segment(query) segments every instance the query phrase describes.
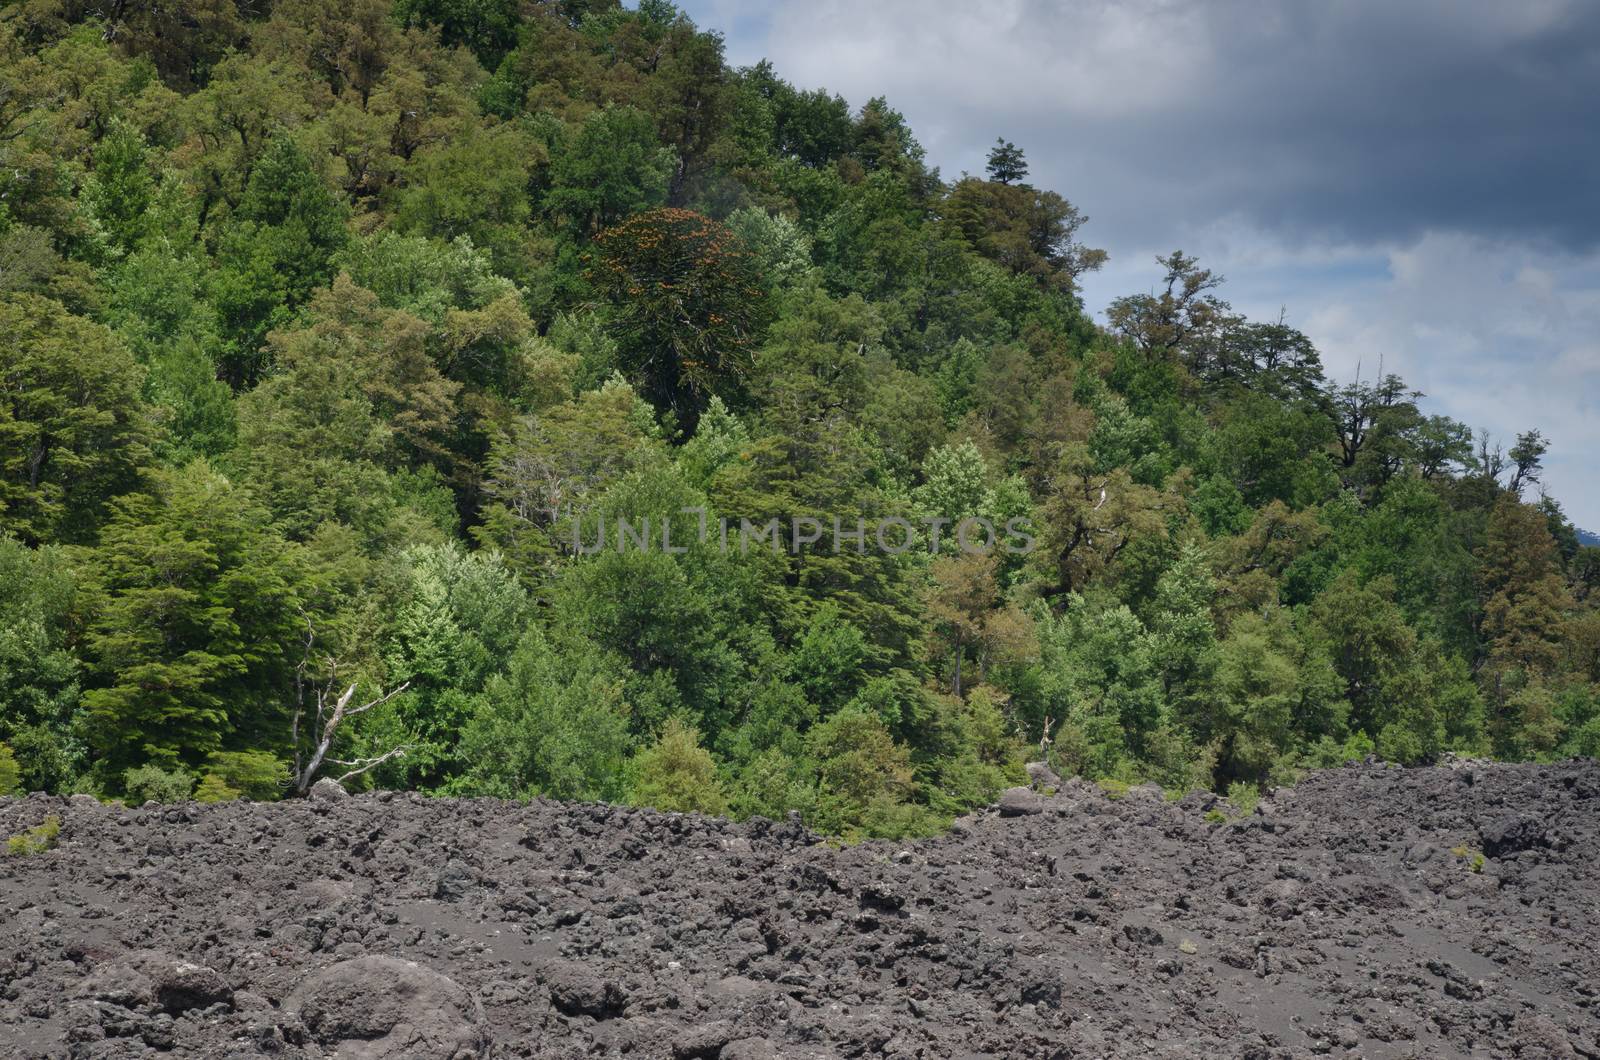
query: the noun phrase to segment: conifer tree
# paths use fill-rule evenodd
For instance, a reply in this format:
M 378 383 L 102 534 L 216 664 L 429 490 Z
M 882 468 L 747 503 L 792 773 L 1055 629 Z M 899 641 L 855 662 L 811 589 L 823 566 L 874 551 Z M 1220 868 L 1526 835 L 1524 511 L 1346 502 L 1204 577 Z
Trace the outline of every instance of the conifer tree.
M 997 138 L 996 146 L 989 151 L 986 167 L 990 180 L 1000 184 L 1010 184 L 1019 182 L 1027 176 L 1028 170 L 1023 151 L 1003 138 Z

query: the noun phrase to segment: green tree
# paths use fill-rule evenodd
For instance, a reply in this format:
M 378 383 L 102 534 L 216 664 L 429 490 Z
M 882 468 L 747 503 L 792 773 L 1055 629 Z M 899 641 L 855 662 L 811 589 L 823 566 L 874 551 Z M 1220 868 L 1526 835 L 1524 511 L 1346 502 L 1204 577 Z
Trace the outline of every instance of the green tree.
M 1404 468 L 1416 461 L 1415 437 L 1424 422 L 1416 404 L 1422 393 L 1407 390 L 1399 376 L 1388 374 L 1375 383 L 1354 382 L 1338 388 L 1331 394 L 1340 474 L 1346 486 L 1364 496 L 1384 486 Z
M 273 753 L 264 751 L 227 751 L 212 753 L 207 762 L 207 770 L 201 785 L 211 782 L 214 789 L 217 782 L 234 794 L 227 797 L 243 797 L 258 801 L 272 801 L 283 797 L 290 785 L 289 769 L 286 762 Z
M 717 777 L 715 763 L 710 753 L 701 747 L 698 731 L 675 716 L 667 721 L 655 743 L 641 750 L 632 761 L 628 800 L 631 804 L 671 812 L 692 812 L 706 814 L 721 814 L 727 811 L 727 801 Z
M 91 541 L 108 499 L 137 485 L 140 469 L 149 459 L 150 428 L 139 395 L 143 373 L 125 347 L 106 328 L 68 313 L 59 303 L 31 295 L 16 294 L 0 297 L 0 334 L 7 336 L 0 348 L 0 528 L 30 543 Z
M 0 701 L 6 708 L 0 715 L 0 740 L 6 741 L 20 756 L 21 778 L 29 790 L 62 791 L 82 767 L 83 747 L 75 730 L 83 668 L 72 643 L 73 620 L 80 603 L 78 580 L 61 549 L 49 546 L 35 551 L 8 537 L 0 537 Z
M 689 484 L 699 489 L 707 488 L 715 474 L 745 451 L 750 441 L 748 428 L 739 418 L 732 414 L 720 397 L 713 396 L 698 423 L 694 436 L 677 448 L 675 461 Z
M 196 787 L 192 797 L 198 803 L 215 803 L 235 800 L 241 797 L 242 792 L 230 786 L 222 776 L 213 772 L 205 775 Z
M 518 296 L 516 284 L 495 272 L 490 256 L 465 236 L 449 241 L 385 229 L 351 241 L 337 259 L 338 268 L 349 273 L 356 285 L 376 294 L 383 308 L 404 310 L 438 327 L 446 324 L 451 311 L 481 310 L 509 296 Z
M 1295 725 L 1302 699 L 1301 673 L 1292 649 L 1292 634 L 1285 614 L 1279 613 L 1267 618 L 1255 614 L 1238 616 L 1218 651 L 1214 692 L 1220 709 L 1213 734 L 1221 741 L 1220 779 L 1225 782 L 1241 780 L 1257 785 L 1268 780 L 1279 762 L 1291 756 L 1299 734 Z
M 532 213 L 528 192 L 533 166 L 545 156 L 541 146 L 517 126 L 506 124 L 487 129 L 469 124 L 460 134 L 433 142 L 417 152 L 407 167 L 407 184 L 399 194 L 393 217 L 400 231 L 450 241 L 465 237 L 488 252 L 498 272 L 520 280 L 531 270 L 525 225 Z
M 457 413 L 453 403 L 460 385 L 443 378 L 426 350 L 427 325 L 406 311 L 381 309 L 375 297 L 340 276 L 331 290 L 317 294 L 305 314 L 303 327 L 273 332 L 267 347 L 280 369 L 239 401 L 239 465 L 284 532 L 294 540 L 306 540 L 327 523 L 340 522 L 357 530 L 370 550 L 409 537 L 437 535 L 442 531 L 428 513 L 435 507 L 427 496 L 442 489 L 433 470 L 456 471 L 455 454 L 448 450 Z M 451 499 L 445 494 L 446 530 L 454 530 Z
M 1086 445 L 1067 445 L 1049 482 L 1052 492 L 1042 499 L 1039 515 L 1040 536 L 1037 548 L 1029 556 L 1029 561 L 1041 574 L 1054 592 L 1064 594 L 1084 589 L 1113 569 L 1131 544 L 1164 532 L 1163 513 L 1171 499 L 1154 488 L 1135 482 L 1125 467 L 1098 474 Z
M 333 257 L 346 241 L 345 210 L 295 142 L 282 132 L 271 139 L 250 174 L 249 181 L 222 239 L 212 294 L 225 343 L 220 374 L 238 390 L 254 386 L 270 363 L 263 350 L 267 332 L 288 322 L 294 311 L 333 278 Z
M 1221 285 L 1223 278 L 1199 267 L 1196 259 L 1176 250 L 1170 255 L 1155 259 L 1165 270 L 1160 293 L 1128 296 L 1115 300 L 1107 310 L 1108 321 L 1114 331 L 1131 342 L 1146 360 L 1196 364 L 1205 348 L 1214 347 L 1214 337 L 1232 317 L 1230 306 L 1211 293 Z
M 623 794 L 623 774 L 629 742 L 630 713 L 624 697 L 621 669 L 594 652 L 558 654 L 536 628 L 526 634 L 508 660 L 505 672 L 491 677 L 477 709 L 463 730 L 460 748 L 466 771 L 455 787 L 463 793 L 511 797 L 546 796 L 571 799 L 617 799 Z
M 135 249 L 152 230 L 155 219 L 152 213 L 155 190 L 155 181 L 149 167 L 142 135 L 118 120 L 97 146 L 92 173 L 84 188 L 82 199 L 98 223 L 113 254 L 119 257 Z
M 1095 779 L 1138 772 L 1138 760 L 1146 751 L 1146 741 L 1168 721 L 1156 644 L 1141 622 L 1128 608 L 1098 594 L 1091 597 L 1069 597 L 1063 614 L 1039 616 L 1039 671 L 1033 699 L 1022 719 L 1024 732 L 1045 734 L 1047 718 L 1054 735 L 1056 752 L 1073 771 Z
M 1027 276 L 1050 290 L 1073 291 L 1079 276 L 1103 266 L 1107 253 L 1078 242 L 1076 236 L 1088 218 L 1057 193 L 1038 190 L 1028 185 L 964 178 L 952 187 L 942 209 L 949 221 L 975 251 L 1018 275 Z
M 1553 749 L 1560 728 L 1552 724 L 1553 704 L 1550 696 L 1536 688 L 1555 677 L 1560 665 L 1572 601 L 1560 573 L 1559 556 L 1544 514 L 1535 506 L 1522 504 L 1513 493 L 1501 495 L 1489 516 L 1484 541 L 1478 552 L 1484 659 L 1479 674 L 1490 709 L 1490 728 L 1497 753 L 1513 757 Z
M 142 805 L 147 802 L 171 803 L 189 800 L 195 786 L 195 777 L 183 768 L 163 769 L 153 763 L 123 771 L 120 781 L 127 805 Z M 216 791 L 214 786 L 208 789 L 208 797 Z
M 1538 429 L 1520 434 L 1515 445 L 1509 450 L 1508 455 L 1512 463 L 1512 476 L 1508 485 L 1509 492 L 1520 497 L 1525 486 L 1538 483 L 1542 475 L 1542 458 L 1548 452 L 1549 444 Z
M 10 748 L 5 743 L 0 743 L 0 798 L 15 795 L 21 791 L 21 770 Z
M 659 145 L 651 118 L 633 107 L 607 107 L 590 115 L 572 137 L 555 151 L 550 166 L 550 188 L 542 201 L 545 212 L 563 220 L 573 238 L 584 240 L 640 211 L 663 205 L 675 161 L 670 150 Z
M 462 46 L 470 50 L 486 69 L 493 70 L 517 42 L 519 7 L 515 0 L 397 0 L 392 13 L 402 26 L 429 26 L 438 28 L 441 42 L 447 46 Z
M 788 567 L 780 600 L 795 627 L 803 623 L 814 608 L 830 600 L 870 641 L 869 666 L 876 671 L 908 663 L 917 650 L 917 590 L 910 558 L 894 550 L 916 547 L 915 535 L 891 524 L 885 527 L 886 550 L 874 539 L 882 519 L 913 514 L 905 496 L 893 496 L 883 485 L 878 458 L 859 421 L 870 394 L 868 349 L 879 341 L 881 325 L 872 309 L 859 298 L 833 300 L 814 287 L 796 291 L 758 356 L 751 390 L 762 409 L 747 456 L 729 464 L 713 482 L 712 497 L 716 509 L 736 514 L 758 529 L 773 523 L 789 541 L 796 526 L 815 534 L 813 542 L 770 560 Z M 741 549 L 754 537 L 739 537 Z
M 297 554 L 268 528 L 267 516 L 244 491 L 199 461 L 182 470 L 156 473 L 150 491 L 119 498 L 88 571 L 101 599 L 86 637 L 97 681 L 83 696 L 91 742 L 101 757 L 100 765 L 114 771 L 139 762 L 199 764 L 229 743 L 260 741 L 277 737 L 300 620 L 298 614 L 304 576 Z
M 799 224 L 786 216 L 755 207 L 747 207 L 733 212 L 727 219 L 728 225 L 754 257 L 760 274 L 772 290 L 780 292 L 796 287 L 812 268 L 812 241 Z
M 767 303 L 753 257 L 725 225 L 690 211 L 666 209 L 642 213 L 599 235 L 588 275 L 600 296 L 613 307 L 610 327 L 616 339 L 622 369 L 659 410 L 673 412 L 681 423 L 690 427 L 713 394 L 732 399 L 741 392 L 752 368 L 752 352 L 768 318 Z
M 1218 658 L 1217 633 L 1211 610 L 1216 597 L 1216 586 L 1202 549 L 1194 545 L 1184 546 L 1176 561 L 1161 575 L 1157 585 L 1150 623 L 1164 694 L 1175 719 L 1201 742 L 1208 742 L 1216 726 L 1208 711 Z
M 669 202 L 678 207 L 688 202 L 713 164 L 715 147 L 725 128 L 732 100 L 729 71 L 723 60 L 723 46 L 720 34 L 696 32 L 687 19 L 674 17 L 664 39 L 655 73 L 643 87 L 641 103 L 656 119 L 659 138 L 677 158 L 669 183 Z
M 861 687 L 863 676 L 862 667 L 868 656 L 868 644 L 861 631 L 844 619 L 836 603 L 825 602 L 816 610 L 790 655 L 789 662 L 793 679 L 806 694 L 811 703 L 829 714 L 851 700 Z
M 808 739 L 809 754 L 815 763 L 819 789 L 815 820 L 819 828 L 836 834 L 859 833 L 867 829 L 868 820 L 875 815 L 882 821 L 893 808 L 905 804 L 914 791 L 909 751 L 897 743 L 879 719 L 857 709 L 840 712 L 813 729 Z
M 988 653 L 989 623 L 1002 604 L 995 574 L 997 565 L 996 557 L 973 552 L 941 557 L 934 560 L 930 570 L 930 585 L 927 598 L 927 616 L 935 626 L 948 652 L 949 693 L 957 697 L 963 696 L 964 664 L 969 654 L 976 657 L 977 671 L 975 677 L 967 677 L 970 684 L 984 681 Z
M 490 451 L 483 490 L 488 500 L 482 526 L 473 529 L 480 542 L 498 547 L 518 574 L 531 579 L 549 571 L 560 548 L 574 541 L 573 514 L 627 473 L 663 462 L 664 451 L 647 406 L 629 385 L 619 380 L 519 419 L 498 435 Z
M 1023 151 L 1002 138 L 997 138 L 996 146 L 990 150 L 985 168 L 991 181 L 1006 185 L 1022 181 L 1027 176 L 1028 170 Z
M 410 582 L 390 625 L 384 648 L 384 665 L 393 682 L 409 681 L 409 689 L 394 701 L 392 715 L 405 732 L 406 756 L 384 775 L 404 778 L 410 786 L 440 788 L 465 771 L 468 764 L 457 748 L 488 680 L 518 645 L 527 619 L 527 596 L 495 553 L 466 553 L 454 543 L 444 544 L 409 547 L 398 559 Z

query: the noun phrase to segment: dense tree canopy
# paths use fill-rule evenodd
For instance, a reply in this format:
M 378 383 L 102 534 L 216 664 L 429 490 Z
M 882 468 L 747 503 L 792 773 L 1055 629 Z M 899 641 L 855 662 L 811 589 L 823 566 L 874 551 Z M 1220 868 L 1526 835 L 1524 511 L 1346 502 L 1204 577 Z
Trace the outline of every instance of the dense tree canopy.
M 1101 327 L 1081 304 L 1080 279 L 1105 261 L 1077 204 L 1031 183 L 1023 147 L 998 138 L 982 174 L 943 180 L 891 102 L 795 88 L 768 64 L 730 69 L 721 42 L 663 0 L 526 3 L 466 0 L 89 5 L 33 0 L 0 9 L 0 785 L 125 797 L 275 798 L 316 743 L 352 783 L 464 794 L 618 799 L 675 810 L 784 815 L 848 836 L 916 834 L 994 797 L 1042 747 L 1057 766 L 1103 782 L 1154 781 L 1171 790 L 1284 782 L 1301 769 L 1374 753 L 1407 764 L 1457 752 L 1531 758 L 1600 751 L 1600 562 L 1539 484 L 1550 441 L 1531 427 L 1505 447 L 1444 416 L 1392 373 L 1330 381 L 1312 339 L 1283 320 L 1252 321 L 1228 305 L 1223 278 L 1180 250 L 1152 262 L 1146 291 L 1113 300 Z M 340 701 L 352 709 L 324 733 L 305 721 Z

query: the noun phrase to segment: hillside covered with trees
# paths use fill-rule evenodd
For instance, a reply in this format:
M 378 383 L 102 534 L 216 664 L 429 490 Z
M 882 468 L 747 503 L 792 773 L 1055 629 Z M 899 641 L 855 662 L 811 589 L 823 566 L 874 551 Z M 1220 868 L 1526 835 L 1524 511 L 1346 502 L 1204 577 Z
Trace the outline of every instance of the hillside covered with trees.
M 720 41 L 659 0 L 624 9 L 611 0 L 184 0 L 180 3 L 0 2 L 0 786 L 131 798 L 277 798 L 322 777 L 437 793 L 623 800 L 665 808 L 783 816 L 846 835 L 914 835 L 993 797 L 1044 744 L 1059 768 L 1117 784 L 1152 780 L 1173 791 L 1269 783 L 1366 754 L 1416 764 L 1452 751 L 1517 759 L 1600 753 L 1600 561 L 1538 485 L 1545 440 L 1532 428 L 1503 452 L 1393 377 L 1329 380 L 1307 335 L 1233 312 L 1220 278 L 1178 250 L 1151 265 L 1149 291 L 1085 308 L 1076 280 L 1103 262 L 1076 203 L 1031 184 L 1023 150 L 998 141 L 983 175 L 940 176 L 893 105 L 793 87 L 766 65 L 730 69 Z M 716 522 L 906 520 L 918 535 L 914 549 L 728 547 L 697 534 L 698 509 Z M 974 517 L 1033 527 L 1030 551 L 961 549 L 948 529 Z M 670 523 L 674 549 L 597 546 L 617 518 Z

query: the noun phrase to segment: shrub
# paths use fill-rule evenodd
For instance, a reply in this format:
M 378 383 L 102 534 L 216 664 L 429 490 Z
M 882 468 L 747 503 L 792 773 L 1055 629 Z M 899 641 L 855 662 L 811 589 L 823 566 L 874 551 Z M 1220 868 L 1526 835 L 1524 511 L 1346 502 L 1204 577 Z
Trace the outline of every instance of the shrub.
M 219 752 L 211 755 L 208 761 L 208 777 L 214 776 L 227 787 L 234 790 L 233 798 L 241 796 L 256 801 L 272 801 L 282 797 L 289 785 L 289 768 L 283 760 L 268 752 Z M 196 800 L 203 801 L 196 792 Z
M 852 830 L 846 833 L 846 839 L 871 838 L 898 840 L 922 838 L 937 834 L 948 824 L 948 820 L 921 805 L 902 802 L 888 795 L 877 795 L 865 807 L 859 832 Z
M 843 835 L 856 831 L 866 820 L 868 807 L 884 797 L 893 802 L 907 803 L 913 791 L 913 776 L 908 750 L 896 743 L 881 721 L 852 707 L 835 715 L 808 733 L 808 748 L 815 763 L 818 777 L 818 797 L 813 824 L 822 831 Z M 886 820 L 886 810 L 881 805 L 872 812 L 878 821 Z
M 1108 777 L 1097 781 L 1097 785 L 1104 791 L 1109 800 L 1118 800 L 1126 797 L 1132 786 L 1128 781 Z
M 237 800 L 242 795 L 241 791 L 228 785 L 226 781 L 217 773 L 207 773 L 201 780 L 193 795 L 194 801 L 201 803 L 213 803 Z
M 60 829 L 60 818 L 53 814 L 46 817 L 41 824 L 8 839 L 6 845 L 7 854 L 15 856 L 29 856 L 41 853 L 56 846 Z
M 795 810 L 808 818 L 813 814 L 816 794 L 814 782 L 802 765 L 779 749 L 773 748 L 760 753 L 740 770 L 730 799 L 733 815 L 741 819 L 759 815 L 775 820 L 782 820 L 788 811 Z
M 138 805 L 148 801 L 166 803 L 183 801 L 189 798 L 194 785 L 194 776 L 179 767 L 170 771 L 151 764 L 124 771 L 123 778 L 127 801 L 132 805 Z
M 1572 732 L 1562 750 L 1566 755 L 1582 757 L 1600 757 L 1600 714 L 1587 721 Z
M 1245 782 L 1237 781 L 1229 785 L 1227 792 L 1228 801 L 1233 805 L 1239 817 L 1245 817 L 1254 812 L 1260 799 L 1260 791 L 1253 785 Z
M 83 754 L 82 746 L 75 738 L 56 726 L 44 724 L 22 724 L 13 726 L 8 743 L 21 773 L 18 793 L 39 790 L 60 794 L 68 794 L 80 780 L 79 772 Z M 6 665 L 0 661 L 0 672 Z M 0 789 L 5 779 L 0 776 Z
M 728 805 L 716 776 L 715 765 L 710 753 L 700 746 L 699 732 L 678 718 L 670 718 L 656 743 L 640 752 L 634 760 L 634 773 L 629 789 L 629 801 L 633 804 L 674 812 L 725 813 Z

